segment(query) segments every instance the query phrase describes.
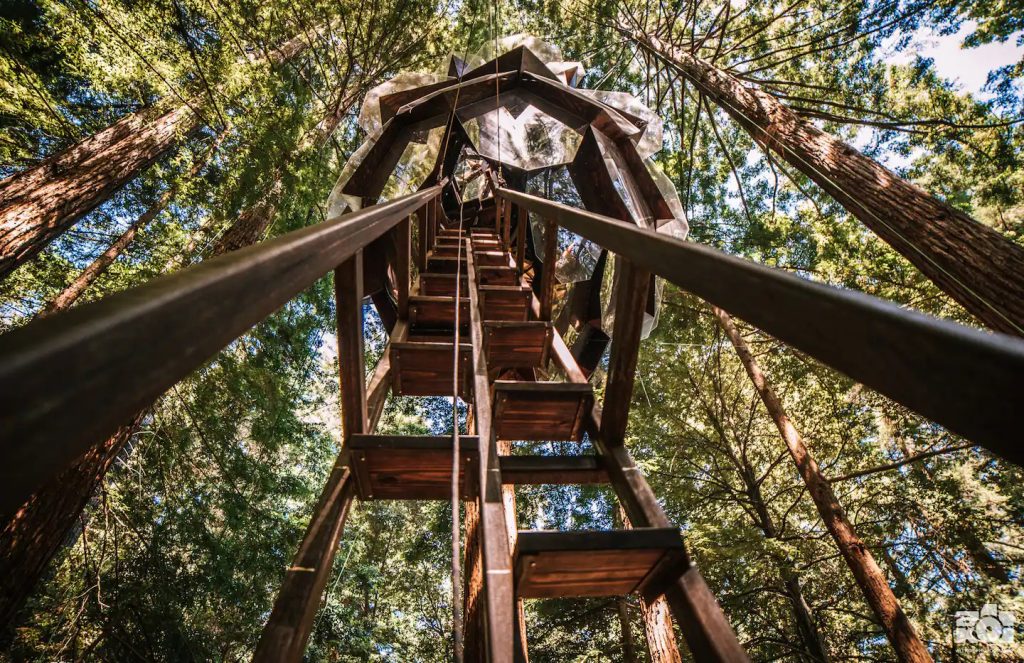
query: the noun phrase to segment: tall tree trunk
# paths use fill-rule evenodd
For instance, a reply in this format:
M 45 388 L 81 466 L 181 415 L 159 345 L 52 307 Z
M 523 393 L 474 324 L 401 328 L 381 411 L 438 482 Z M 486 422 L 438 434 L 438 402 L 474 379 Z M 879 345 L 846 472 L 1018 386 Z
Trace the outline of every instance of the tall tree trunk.
M 39 312 L 38 317 L 42 318 L 70 307 L 116 260 L 131 243 L 139 232 L 155 219 L 176 196 L 182 183 L 197 176 L 217 149 L 225 136 L 226 131 L 220 134 L 199 160 L 198 158 L 183 179 L 170 187 L 141 215 L 98 257 L 88 266 L 60 293 Z
M 831 660 L 825 643 L 818 629 L 812 610 L 805 597 L 797 574 L 790 563 L 778 556 L 773 556 L 783 582 L 784 590 L 792 609 L 799 634 L 806 650 L 813 660 L 827 663 Z M 772 516 L 761 490 L 761 484 L 756 480 L 754 470 L 743 458 L 744 465 L 741 474 L 749 498 L 757 515 L 756 524 L 767 539 L 777 539 L 779 535 Z
M 629 614 L 627 597 L 621 596 L 616 599 L 617 614 L 619 622 L 622 653 L 622 660 L 626 663 L 638 663 L 637 653 L 635 646 Z
M 649 605 L 641 602 L 644 624 L 644 630 L 652 663 L 682 663 L 682 659 L 673 629 L 670 610 L 666 599 L 662 596 L 657 599 Z
M 984 324 L 1003 333 L 1024 336 L 1024 249 L 997 232 L 931 195 L 845 143 L 805 121 L 772 95 L 753 87 L 684 50 L 672 47 L 644 33 L 630 33 L 631 38 L 641 47 L 664 61 L 732 117 L 764 149 L 773 151 L 831 195 L 851 213 Z
M 682 663 L 682 659 L 674 632 L 670 609 L 664 596 L 660 596 L 649 604 L 641 600 L 641 606 L 645 635 L 652 663 Z M 617 527 L 620 523 L 624 528 L 629 529 L 633 526 L 623 508 L 619 506 L 613 513 L 613 522 Z
M 166 104 L 141 110 L 123 118 L 109 127 L 65 150 L 49 157 L 37 165 L 0 181 L 0 280 L 33 257 L 83 216 L 101 204 L 144 170 L 201 127 L 202 96 L 169 108 Z M 299 54 L 309 46 L 301 36 L 284 43 L 269 56 L 271 64 L 277 65 Z
M 42 487 L 0 530 L 0 628 L 0 632 L 5 631 L 14 620 L 51 560 L 68 541 L 69 534 L 86 505 L 95 494 L 109 468 L 142 423 L 145 414 L 140 414 L 131 422 L 120 429 L 101 445 L 90 450 L 74 465 Z
M 733 345 L 761 399 L 780 432 L 822 519 L 851 570 L 869 605 L 883 627 L 891 644 L 900 660 L 914 663 L 929 662 L 933 659 L 890 588 L 882 571 L 867 548 L 859 538 L 832 490 L 827 478 L 821 473 L 815 461 L 785 411 L 782 404 L 729 315 L 716 307 L 712 307 L 718 321 Z

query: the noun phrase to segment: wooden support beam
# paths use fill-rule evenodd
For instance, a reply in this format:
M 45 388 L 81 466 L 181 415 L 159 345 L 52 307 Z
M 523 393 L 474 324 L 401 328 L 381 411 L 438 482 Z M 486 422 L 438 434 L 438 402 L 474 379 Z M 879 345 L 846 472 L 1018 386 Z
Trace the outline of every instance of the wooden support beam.
M 93 446 L 102 442 L 170 387 L 198 367 L 233 340 L 355 253 L 387 232 L 405 216 L 441 191 L 438 186 L 387 203 L 346 214 L 198 264 L 139 286 L 23 326 L 0 336 L 0 514 L 11 514 L 41 487 Z
M 397 225 L 394 231 L 397 251 L 396 256 L 395 268 L 397 284 L 397 307 L 399 319 L 404 320 L 408 319 L 408 304 L 410 292 L 411 270 L 411 220 L 407 217 Z
M 416 212 L 418 241 L 416 259 L 417 270 L 421 273 L 427 270 L 427 255 L 429 247 L 427 241 L 428 229 L 428 218 L 432 205 L 426 204 Z
M 335 285 L 341 390 L 343 451 L 339 455 L 292 564 L 288 569 L 284 581 L 253 657 L 254 662 L 296 662 L 302 660 L 322 594 L 331 570 L 339 541 L 354 494 L 355 481 L 349 466 L 344 444 L 354 434 L 368 432 L 369 426 L 363 353 L 363 276 L 362 251 L 359 250 L 335 270 Z M 385 363 L 377 366 L 371 384 L 375 400 L 380 401 L 388 370 Z
M 550 221 L 544 219 L 544 255 L 539 298 L 540 304 L 539 319 L 546 321 L 551 321 L 553 288 L 555 281 L 555 273 L 557 261 L 557 234 L 558 226 Z
M 588 382 L 587 376 L 581 368 L 556 327 L 552 333 L 551 346 L 551 355 L 566 374 L 568 381 L 575 383 L 584 383 Z M 541 318 L 541 303 L 535 294 L 531 301 L 531 309 L 535 317 Z
M 945 320 L 926 316 L 866 295 L 817 283 L 706 247 L 526 194 L 500 189 L 498 195 L 545 216 L 721 308 L 741 317 L 782 341 L 806 353 L 959 434 L 1016 463 L 1024 463 L 1024 447 L 1012 441 L 1019 438 L 1019 415 L 1009 394 L 1024 393 L 1024 341 L 1004 335 L 987 333 Z
M 511 219 L 512 203 L 508 201 L 502 201 L 503 205 L 501 219 L 502 245 L 506 251 L 511 251 Z
M 515 619 L 511 553 L 508 541 L 499 462 L 492 420 L 490 387 L 484 350 L 483 324 L 473 251 L 468 251 L 466 255 L 470 303 L 470 333 L 473 352 L 474 421 L 479 441 L 479 496 L 480 542 L 484 569 L 485 618 L 488 651 L 491 663 L 512 663 L 515 646 L 514 627 Z
M 524 271 L 525 264 L 526 242 L 527 233 L 530 232 L 529 219 L 529 213 L 525 208 L 517 207 L 517 240 L 516 259 L 517 273 L 521 275 Z
M 634 384 L 637 359 L 650 279 L 650 273 L 636 267 L 630 262 L 620 256 L 615 257 L 615 313 L 607 382 L 604 401 L 602 429 L 603 438 L 611 443 L 620 443 L 625 436 Z
M 600 484 L 609 482 L 608 475 L 600 458 L 596 456 L 563 456 L 517 455 L 500 457 L 500 464 L 503 483 L 518 485 L 538 485 L 542 484 L 567 485 Z

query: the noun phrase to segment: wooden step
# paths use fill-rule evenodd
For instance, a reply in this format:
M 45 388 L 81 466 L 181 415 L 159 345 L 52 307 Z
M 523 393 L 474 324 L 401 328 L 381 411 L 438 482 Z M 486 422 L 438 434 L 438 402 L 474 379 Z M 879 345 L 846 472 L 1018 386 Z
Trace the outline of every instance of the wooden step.
M 480 237 L 493 237 L 497 238 L 498 234 L 496 230 L 493 226 L 475 226 L 470 228 L 470 235 L 475 238 Z
M 502 266 L 511 267 L 509 255 L 506 252 L 498 250 L 478 250 L 474 249 L 474 259 L 475 265 L 482 266 Z M 453 266 L 452 271 L 455 271 Z
M 535 382 L 496 380 L 493 386 L 493 418 L 497 439 L 516 441 L 578 441 L 581 437 L 583 415 L 592 402 L 592 389 L 590 383 Z
M 519 286 L 489 285 L 480 287 L 479 291 L 483 313 L 482 318 L 486 321 L 527 321 L 532 294 L 529 287 Z
M 394 379 L 393 388 L 398 395 L 419 396 L 451 396 L 453 392 L 453 360 L 454 344 L 452 340 L 410 340 L 391 343 L 390 360 Z M 459 373 L 460 378 L 459 395 L 465 397 L 471 392 L 472 362 L 472 344 L 460 342 Z
M 452 437 L 353 435 L 347 445 L 359 495 L 363 499 L 393 499 L 398 500 L 451 499 Z M 477 437 L 464 435 L 460 440 L 460 496 L 464 499 L 474 499 L 476 494 L 478 460 Z
M 503 484 L 522 485 L 568 485 L 605 484 L 609 482 L 608 474 L 600 458 L 592 455 L 566 456 L 519 455 L 515 456 L 500 456 L 499 464 Z
M 519 280 L 515 268 L 508 266 L 476 266 L 477 278 L 479 285 L 483 286 L 492 285 L 497 285 L 512 286 L 519 285 Z
M 514 322 L 495 322 L 484 322 L 484 348 L 489 368 L 539 368 L 547 364 L 554 331 L 551 323 L 544 321 Z
M 686 555 L 680 532 L 674 528 L 640 528 L 627 530 L 585 531 L 519 531 L 517 539 L 514 560 L 516 594 L 522 598 L 545 598 L 615 596 L 639 592 L 647 598 L 656 598 L 686 570 Z
M 455 315 L 454 297 L 418 295 L 412 295 L 409 299 L 409 320 L 414 327 L 429 328 L 453 328 Z M 470 318 L 468 297 L 461 297 L 460 302 L 460 326 L 465 326 L 469 324 Z
M 467 268 L 467 260 L 465 255 L 460 260 L 454 256 L 438 256 L 430 252 L 427 259 L 427 272 L 453 274 L 458 266 L 460 273 L 465 275 Z
M 439 273 L 424 272 L 420 274 L 419 285 L 419 294 L 429 296 L 440 296 L 453 297 L 455 294 L 456 283 L 454 273 L 443 274 Z M 468 282 L 466 277 L 462 275 L 460 287 L 460 296 L 464 297 L 468 297 Z
M 429 256 L 446 257 L 459 257 L 459 255 L 464 262 L 467 258 L 466 248 L 462 247 L 460 253 L 460 248 L 457 243 L 453 245 L 439 243 L 430 251 Z

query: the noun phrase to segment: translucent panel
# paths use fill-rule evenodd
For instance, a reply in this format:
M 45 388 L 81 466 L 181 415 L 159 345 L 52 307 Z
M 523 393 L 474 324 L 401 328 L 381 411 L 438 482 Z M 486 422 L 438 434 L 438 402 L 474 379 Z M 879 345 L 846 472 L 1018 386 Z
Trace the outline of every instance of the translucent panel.
M 495 42 L 491 40 L 486 41 L 469 59 L 471 66 L 477 66 L 494 58 L 496 53 L 503 54 L 521 46 L 525 46 L 544 63 L 549 63 L 563 61 L 561 49 L 557 46 L 525 33 L 520 33 L 497 39 L 497 50 L 495 50 Z
M 582 137 L 574 130 L 531 105 L 527 105 L 517 117 L 504 107 L 483 114 L 464 123 L 478 153 L 491 159 L 529 171 L 565 164 L 573 161 Z
M 365 158 L 366 154 L 370 151 L 377 140 L 376 136 L 371 136 L 365 140 L 361 146 L 353 153 L 343 167 L 338 179 L 328 199 L 327 206 L 327 218 L 331 218 L 347 211 L 361 209 L 362 202 L 360 197 L 346 194 L 342 191 L 349 181 L 352 175 Z
M 563 228 L 558 228 L 558 255 L 555 271 L 556 280 L 564 285 L 589 280 L 593 275 L 601 250 L 599 246 L 588 240 Z M 582 208 L 582 203 L 565 167 L 550 170 L 531 178 L 527 185 L 527 192 L 564 204 Z M 545 260 L 545 224 L 535 215 L 531 215 L 530 226 L 535 252 L 539 260 Z
M 414 88 L 439 82 L 449 78 L 443 73 L 403 72 L 391 79 L 371 89 L 364 98 L 358 119 L 359 126 L 369 135 L 373 136 L 379 133 L 383 125 L 379 101 L 380 97 Z
M 567 61 L 547 62 L 548 69 L 558 76 L 561 81 L 572 87 L 576 87 L 585 75 L 586 71 L 583 65 L 579 62 Z
M 649 158 L 645 163 L 648 170 L 673 214 L 673 218 L 669 220 L 658 219 L 656 231 L 668 234 L 682 240 L 687 238 L 689 228 L 684 209 L 675 186 L 669 178 L 662 170 L 658 164 Z
M 598 90 L 580 89 L 581 92 L 609 106 L 626 112 L 645 121 L 647 124 L 636 146 L 638 152 L 642 158 L 647 158 L 661 150 L 663 142 L 663 123 L 660 117 L 633 95 L 625 92 Z

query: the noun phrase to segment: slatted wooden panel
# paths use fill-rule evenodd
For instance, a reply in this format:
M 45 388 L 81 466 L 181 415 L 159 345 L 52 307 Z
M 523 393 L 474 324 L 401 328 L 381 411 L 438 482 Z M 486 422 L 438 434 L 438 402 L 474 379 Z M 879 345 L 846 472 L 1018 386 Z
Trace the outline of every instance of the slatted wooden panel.
M 494 368 L 536 368 L 547 364 L 553 334 L 552 323 L 539 321 L 527 322 L 485 322 L 484 345 L 489 367 Z
M 437 256 L 432 254 L 427 257 L 427 267 L 425 271 L 437 273 L 455 273 L 457 266 L 463 275 L 466 273 L 466 261 L 464 255 L 461 261 L 457 258 L 453 256 Z
M 453 387 L 453 362 L 454 342 L 441 342 L 405 341 L 391 344 L 390 357 L 394 382 L 393 387 L 396 394 L 414 396 L 451 396 Z M 469 391 L 469 378 L 471 374 L 471 345 L 467 343 L 460 343 L 459 373 L 460 379 L 460 396 L 466 396 Z
M 683 544 L 678 530 L 674 528 L 558 532 L 554 531 L 522 531 L 518 533 L 514 562 L 517 595 L 523 598 L 548 598 L 622 595 L 642 590 L 648 583 L 664 584 L 667 569 L 681 570 L 677 562 L 683 554 Z
M 518 277 L 516 271 L 513 267 L 505 266 L 493 266 L 489 267 L 477 267 L 477 273 L 479 284 L 483 286 L 497 285 L 510 286 L 518 285 Z
M 480 286 L 480 292 L 483 309 L 483 317 L 485 321 L 527 321 L 532 292 L 528 286 Z
M 550 382 L 526 382 L 499 380 L 494 382 L 494 424 L 498 439 L 530 441 L 576 441 L 580 439 L 583 414 L 592 401 L 592 390 L 589 384 Z
M 439 327 L 450 328 L 454 327 L 455 308 L 454 303 L 454 297 L 446 297 L 417 295 L 410 297 L 409 307 L 410 311 L 410 321 L 414 326 L 423 327 Z M 469 298 L 463 297 L 460 301 L 460 325 L 467 325 L 469 321 Z
M 351 467 L 356 477 L 359 496 L 363 499 L 394 499 L 398 500 L 429 499 L 448 500 L 451 495 L 452 439 L 448 437 L 355 435 L 350 439 Z M 461 466 L 460 471 L 460 492 L 463 499 L 475 499 L 478 467 L 477 437 L 460 437 Z
M 498 250 L 478 250 L 474 247 L 474 257 L 478 265 L 482 267 L 495 266 L 500 266 L 511 267 L 509 255 L 506 252 Z
M 453 297 L 455 294 L 456 282 L 454 273 L 442 274 L 426 272 L 420 275 L 420 290 L 419 294 L 427 296 L 438 296 Z M 466 276 L 461 277 L 460 293 L 464 298 L 468 292 Z

